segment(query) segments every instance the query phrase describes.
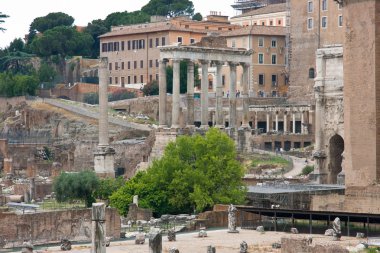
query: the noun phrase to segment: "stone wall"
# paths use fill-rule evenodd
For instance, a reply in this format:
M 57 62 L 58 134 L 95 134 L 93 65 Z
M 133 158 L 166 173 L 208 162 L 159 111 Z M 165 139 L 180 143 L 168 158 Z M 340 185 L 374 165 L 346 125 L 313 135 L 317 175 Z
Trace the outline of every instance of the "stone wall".
M 308 245 L 307 240 L 306 238 L 281 238 L 281 253 L 346 253 L 350 252 L 346 249 L 340 246 L 335 244 L 315 245 Z
M 91 209 L 79 209 L 77 210 L 73 210 L 55 211 L 39 213 L 33 213 L 20 215 L 13 213 L 0 213 L 0 248 L 9 248 L 22 246 L 23 242 L 31 240 L 34 245 L 53 242 L 57 242 L 64 238 L 74 241 L 91 241 Z M 111 236 L 114 238 L 120 238 L 120 229 L 121 225 L 120 221 L 120 217 L 115 209 L 107 208 L 106 211 L 106 228 L 107 236 Z
M 0 98 L 0 112 L 2 112 L 2 113 L 8 110 L 10 106 L 14 106 L 22 102 L 25 102 L 26 100 L 27 99 L 23 96 L 19 96 L 21 97 L 5 98 Z
M 35 187 L 35 198 L 38 199 L 43 199 L 46 195 L 50 195 L 52 192 L 52 183 L 46 183 L 36 182 Z M 25 193 L 30 191 L 30 184 L 28 183 L 23 183 L 21 184 L 16 184 L 12 187 L 14 187 L 14 191 L 13 194 L 18 195 L 22 195 L 23 197 Z
M 153 215 L 152 210 L 148 209 L 140 208 L 135 204 L 133 203 L 129 205 L 129 207 L 128 214 L 126 220 L 130 220 L 134 221 L 141 220 L 149 221 L 152 216 L 153 218 Z

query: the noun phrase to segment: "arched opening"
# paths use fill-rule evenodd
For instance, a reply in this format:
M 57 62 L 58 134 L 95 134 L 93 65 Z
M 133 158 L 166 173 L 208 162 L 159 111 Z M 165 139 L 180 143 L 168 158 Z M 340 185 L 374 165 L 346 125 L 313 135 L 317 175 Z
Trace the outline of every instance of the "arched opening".
M 328 171 L 329 169 L 328 183 L 332 184 L 336 184 L 337 182 L 337 176 L 342 170 L 342 158 L 343 160 L 342 154 L 344 150 L 344 141 L 343 139 L 340 135 L 336 134 L 330 139 L 329 144 L 329 160 Z
M 309 71 L 309 77 L 310 79 L 314 79 L 315 77 L 315 69 L 314 68 L 310 68 Z

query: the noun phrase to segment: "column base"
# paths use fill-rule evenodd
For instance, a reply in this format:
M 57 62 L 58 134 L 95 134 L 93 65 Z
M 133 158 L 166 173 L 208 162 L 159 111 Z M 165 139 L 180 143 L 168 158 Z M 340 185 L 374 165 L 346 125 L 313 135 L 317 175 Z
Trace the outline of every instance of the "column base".
M 112 148 L 108 146 L 98 146 L 96 150 L 94 152 L 94 169 L 96 173 L 99 177 L 115 177 L 114 160 L 115 150 Z
M 250 125 L 248 124 L 242 124 L 240 128 L 240 129 L 249 130 L 251 129 Z

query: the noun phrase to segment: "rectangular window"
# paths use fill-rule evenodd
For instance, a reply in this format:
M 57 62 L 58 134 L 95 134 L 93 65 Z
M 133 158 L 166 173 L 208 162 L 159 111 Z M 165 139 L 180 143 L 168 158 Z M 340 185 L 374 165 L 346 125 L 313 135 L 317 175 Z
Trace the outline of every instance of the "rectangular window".
M 159 62 L 157 58 L 156 61 L 156 67 L 159 67 Z
M 272 54 L 271 60 L 272 64 L 277 64 L 277 58 L 276 54 Z
M 178 43 L 182 43 L 182 39 L 183 41 L 182 37 L 177 37 L 177 41 Z
M 232 41 L 231 47 L 234 48 L 236 47 L 236 41 L 234 38 Z
M 128 50 L 131 50 L 131 41 L 129 41 L 128 40 L 127 45 Z
M 137 61 L 134 61 L 134 69 L 138 68 L 137 67 Z
M 338 26 L 341 27 L 343 26 L 343 17 L 344 16 L 340 15 L 338 17 Z
M 118 77 L 115 77 L 115 84 L 118 84 Z
M 277 75 L 272 75 L 272 81 L 271 79 L 272 83 L 272 86 L 277 86 Z
M 107 43 L 102 43 L 102 52 L 107 52 Z
M 313 18 L 308 18 L 307 21 L 307 26 L 308 30 L 314 29 L 313 28 Z
M 118 62 L 115 62 L 115 70 L 118 70 Z
M 322 9 L 323 11 L 327 11 L 327 0 L 322 0 Z
M 278 25 L 281 25 L 282 23 L 282 21 L 280 20 L 278 20 Z
M 127 66 L 128 64 L 128 69 L 132 68 L 131 67 L 131 64 L 129 60 L 128 62 Z
M 264 25 L 265 27 L 265 22 L 264 21 L 261 23 L 263 27 Z
M 125 65 L 123 61 L 121 64 L 121 69 L 124 70 Z
M 273 26 L 273 22 L 274 21 L 270 20 L 270 26 Z
M 125 43 L 123 40 L 121 43 L 121 50 L 124 51 L 125 49 Z
M 264 47 L 264 38 L 263 37 L 259 37 L 258 40 L 258 46 L 260 47 Z
M 144 49 L 145 47 L 145 40 L 140 40 L 138 41 L 139 47 L 139 49 Z
M 153 76 L 151 75 L 149 75 L 149 81 L 152 82 L 153 78 Z
M 159 45 L 159 38 L 156 38 L 155 45 L 157 48 Z
M 313 1 L 308 1 L 307 9 L 308 13 L 314 12 L 313 11 Z
M 259 82 L 257 83 L 260 85 L 264 85 L 265 84 L 265 80 L 264 76 L 265 78 L 264 74 L 259 74 L 258 79 Z
M 190 44 L 191 44 L 195 43 L 195 39 L 194 38 L 190 38 Z
M 153 60 L 149 60 L 149 67 L 152 68 L 153 66 Z
M 113 51 L 113 44 L 114 43 L 110 42 L 108 44 L 108 51 L 111 52 Z
M 271 46 L 272 48 L 276 48 L 277 46 L 277 39 L 276 38 L 272 38 L 271 41 Z
M 159 74 L 156 74 L 156 79 L 158 82 L 159 78 Z
M 143 75 L 140 75 L 140 83 L 143 83 L 144 81 Z
M 162 37 L 162 46 L 165 46 L 166 44 L 166 38 L 164 37 Z
M 114 51 L 119 51 L 119 42 L 114 42 Z
M 152 48 L 153 46 L 153 39 L 149 39 L 149 48 Z
M 321 27 L 323 28 L 327 28 L 327 18 L 325 15 L 323 18 L 322 16 L 321 23 Z
M 111 72 L 112 68 L 112 63 L 109 63 L 109 69 Z
M 121 84 L 123 88 L 125 84 L 125 77 L 121 77 Z
M 109 84 L 112 84 L 112 77 L 109 77 Z
M 134 79 L 134 83 L 137 83 L 137 76 L 135 74 Z
M 135 50 L 136 48 L 136 40 L 132 40 L 132 50 Z
M 222 86 L 225 86 L 225 75 L 222 75 Z
M 140 68 L 143 68 L 144 67 L 143 60 L 141 60 L 140 63 Z
M 131 82 L 131 78 L 132 77 L 128 76 L 128 84 L 132 83 Z
M 259 64 L 263 64 L 264 62 L 264 54 L 260 53 L 258 55 L 258 62 Z

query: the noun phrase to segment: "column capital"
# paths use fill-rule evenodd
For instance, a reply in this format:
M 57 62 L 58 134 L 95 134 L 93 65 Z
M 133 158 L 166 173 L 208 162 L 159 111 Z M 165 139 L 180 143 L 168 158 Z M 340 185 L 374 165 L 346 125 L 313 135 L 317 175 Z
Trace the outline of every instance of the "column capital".
M 239 65 L 239 62 L 228 62 L 229 66 L 231 67 L 235 67 Z
M 168 59 L 164 58 L 163 59 L 159 59 L 159 63 L 162 64 L 166 64 L 168 61 Z
M 182 59 L 174 58 L 172 60 L 173 63 L 179 63 L 181 60 Z
M 248 68 L 252 65 L 250 63 L 242 62 L 239 64 L 244 68 Z
M 199 61 L 202 65 L 209 64 L 210 61 L 208 60 L 199 60 Z
M 222 61 L 213 61 L 213 62 L 216 66 L 220 66 L 224 65 L 224 62 Z

